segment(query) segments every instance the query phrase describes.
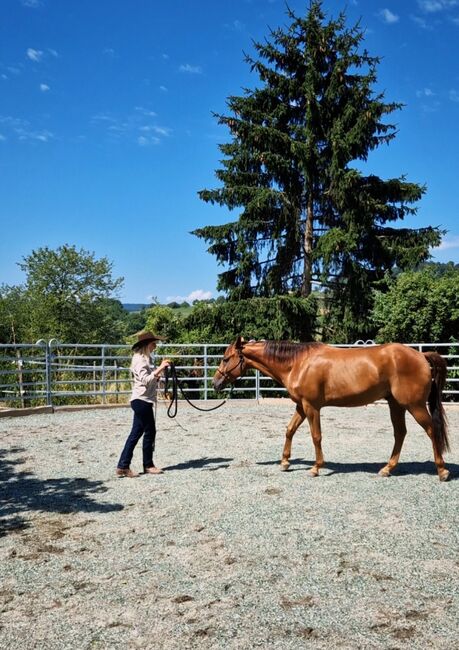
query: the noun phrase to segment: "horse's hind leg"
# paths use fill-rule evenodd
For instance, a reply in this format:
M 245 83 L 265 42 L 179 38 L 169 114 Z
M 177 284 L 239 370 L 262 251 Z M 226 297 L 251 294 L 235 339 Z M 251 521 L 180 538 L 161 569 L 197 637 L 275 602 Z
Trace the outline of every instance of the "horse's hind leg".
M 300 405 L 297 405 L 296 410 L 287 427 L 285 442 L 283 450 L 282 458 L 281 463 L 281 470 L 284 471 L 288 470 L 290 465 L 291 448 L 293 436 L 298 428 L 305 419 L 305 415 Z
M 309 476 L 315 477 L 319 475 L 319 469 L 324 466 L 324 461 L 321 444 L 322 437 L 321 430 L 320 411 L 308 406 L 305 410 L 308 420 L 312 438 L 315 449 L 316 460 L 315 463 L 309 472 Z
M 445 467 L 444 459 L 437 446 L 434 435 L 432 418 L 425 404 L 421 403 L 422 404 L 409 405 L 408 410 L 414 418 L 426 432 L 432 443 L 435 463 L 440 481 L 447 481 L 450 473 Z
M 405 418 L 406 414 L 406 408 L 397 403 L 393 397 L 389 397 L 388 400 L 390 410 L 390 414 L 394 432 L 394 445 L 391 456 L 386 466 L 379 471 L 379 476 L 388 477 L 392 471 L 398 464 L 401 451 L 406 434 L 407 431 Z

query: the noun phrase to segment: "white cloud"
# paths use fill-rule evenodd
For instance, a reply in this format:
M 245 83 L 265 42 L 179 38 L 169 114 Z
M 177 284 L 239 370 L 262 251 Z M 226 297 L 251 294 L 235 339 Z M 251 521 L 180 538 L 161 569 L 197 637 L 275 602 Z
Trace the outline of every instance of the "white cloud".
M 159 89 L 163 92 L 168 92 L 168 88 L 165 86 L 161 85 L 160 87 L 159 85 Z
M 42 92 L 46 92 L 50 90 L 50 89 L 49 85 L 45 84 L 46 83 L 41 83 L 39 87 Z
M 234 20 L 232 24 L 232 28 L 233 30 L 238 32 L 242 32 L 246 30 L 246 25 L 237 19 L 235 20 Z
M 159 135 L 167 137 L 170 136 L 170 135 L 172 131 L 170 128 L 166 127 L 164 127 L 154 126 L 153 129 L 154 132 Z
M 9 73 L 16 76 L 21 74 L 22 70 L 22 64 L 20 67 L 12 66 L 7 66 L 7 69 Z
M 384 8 L 378 14 L 386 24 L 393 24 L 399 21 L 399 16 L 393 13 L 388 9 Z
M 459 0 L 418 0 L 418 4 L 421 10 L 427 13 L 435 13 L 453 8 L 459 4 Z
M 184 64 L 180 65 L 179 70 L 182 72 L 193 74 L 202 74 L 202 69 L 200 66 L 196 66 L 186 63 L 188 64 Z
M 31 131 L 22 129 L 18 129 L 17 132 L 19 140 L 24 141 L 37 141 L 46 143 L 47 142 L 54 138 L 54 135 L 50 132 L 46 130 L 40 131 Z
M 454 102 L 457 103 L 459 103 L 459 91 L 455 90 L 456 89 L 451 89 L 449 92 L 449 99 Z
M 166 299 L 166 303 L 175 302 L 180 303 L 187 302 L 191 304 L 196 300 L 208 300 L 212 298 L 212 291 L 205 291 L 201 289 L 193 291 L 185 297 L 180 295 L 174 296 L 168 296 Z
M 147 137 L 143 135 L 137 138 L 137 144 L 142 147 L 150 146 L 152 145 L 156 145 L 160 143 L 160 139 L 156 137 L 152 136 Z
M 429 88 L 424 88 L 424 89 L 416 91 L 416 95 L 418 98 L 425 97 L 431 97 L 435 96 L 435 93 Z
M 33 9 L 40 7 L 42 4 L 41 0 L 22 0 L 23 7 L 24 6 L 30 8 L 35 8 Z
M 432 27 L 428 24 L 424 18 L 418 16 L 412 15 L 410 17 L 413 22 L 417 24 L 420 28 L 428 30 L 432 29 Z
M 103 126 L 113 139 L 127 139 L 132 141 L 142 147 L 159 144 L 164 138 L 170 136 L 172 132 L 170 128 L 156 124 L 154 118 L 158 115 L 153 111 L 140 106 L 136 106 L 131 114 L 123 117 L 107 113 L 99 114 L 92 117 L 92 123 L 96 126 Z
M 26 56 L 31 60 L 36 62 L 40 62 L 43 56 L 43 51 L 34 49 L 35 48 L 28 48 L 26 52 Z
M 451 235 L 444 238 L 443 239 L 440 245 L 441 246 L 436 247 L 435 250 L 446 250 L 455 249 L 459 248 L 459 235 Z
M 54 134 L 47 130 L 34 130 L 29 121 L 23 119 L 10 116 L 0 116 L 0 124 L 3 130 L 8 132 L 8 135 L 23 142 L 29 141 L 48 142 L 54 138 Z
M 145 109 L 144 107 L 140 106 L 136 106 L 135 108 L 135 112 L 136 111 L 143 115 L 147 117 L 155 117 L 158 115 L 153 111 L 152 111 L 149 109 Z

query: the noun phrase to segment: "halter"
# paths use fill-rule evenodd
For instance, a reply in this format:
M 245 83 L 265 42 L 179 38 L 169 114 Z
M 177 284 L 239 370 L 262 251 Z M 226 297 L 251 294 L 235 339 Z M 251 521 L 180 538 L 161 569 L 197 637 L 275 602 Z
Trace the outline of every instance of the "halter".
M 230 381 L 232 379 L 229 373 L 236 369 L 240 366 L 241 368 L 241 375 L 242 373 L 242 368 L 245 361 L 244 357 L 241 350 L 239 350 L 239 359 L 237 363 L 233 367 L 228 370 L 224 371 L 221 371 L 218 367 L 216 371 L 217 372 L 223 376 L 225 380 Z M 232 383 L 234 384 L 235 379 Z

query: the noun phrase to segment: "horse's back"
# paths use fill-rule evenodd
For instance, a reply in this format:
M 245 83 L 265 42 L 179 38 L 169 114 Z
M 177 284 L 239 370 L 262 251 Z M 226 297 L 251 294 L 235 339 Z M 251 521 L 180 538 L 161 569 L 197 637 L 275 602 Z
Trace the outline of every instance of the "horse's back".
M 312 351 L 299 374 L 301 389 L 305 398 L 322 405 L 359 406 L 392 396 L 402 404 L 407 404 L 425 399 L 430 385 L 430 367 L 426 359 L 420 352 L 398 343 L 386 344 L 352 348 L 338 348 L 326 345 L 319 346 Z

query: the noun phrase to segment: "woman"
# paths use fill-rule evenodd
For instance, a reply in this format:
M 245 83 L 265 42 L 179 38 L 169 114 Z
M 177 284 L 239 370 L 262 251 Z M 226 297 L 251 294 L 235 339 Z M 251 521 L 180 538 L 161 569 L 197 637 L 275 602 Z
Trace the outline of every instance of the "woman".
M 170 360 L 164 359 L 157 369 L 151 365 L 151 354 L 155 348 L 158 340 L 165 340 L 149 331 L 138 333 L 138 341 L 131 347 L 134 352 L 130 368 L 133 375 L 133 388 L 130 403 L 134 413 L 133 425 L 120 457 L 116 471 L 117 476 L 134 478 L 139 475 L 130 469 L 130 465 L 135 447 L 143 434 L 143 460 L 144 474 L 162 474 L 163 470 L 155 466 L 153 460 L 153 453 L 155 445 L 156 430 L 153 409 L 156 397 L 157 382 L 164 369 L 170 366 Z

